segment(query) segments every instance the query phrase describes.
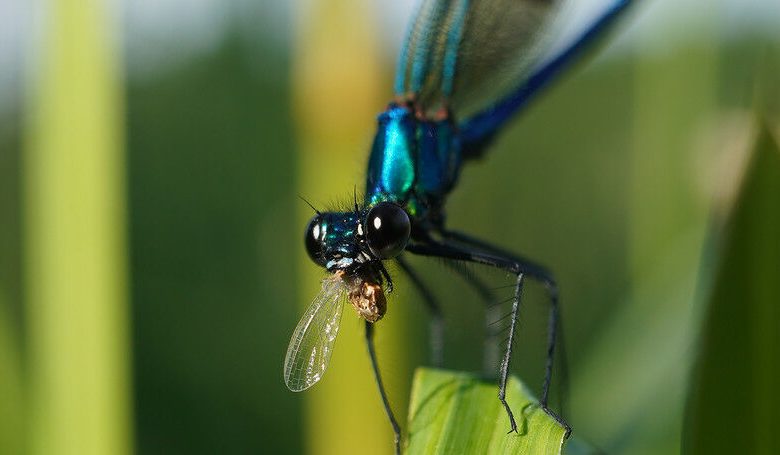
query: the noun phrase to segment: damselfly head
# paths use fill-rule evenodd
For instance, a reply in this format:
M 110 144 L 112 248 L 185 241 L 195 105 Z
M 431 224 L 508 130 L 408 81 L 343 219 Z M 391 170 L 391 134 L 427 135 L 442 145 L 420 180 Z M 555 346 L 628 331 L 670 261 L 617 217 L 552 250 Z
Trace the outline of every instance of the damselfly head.
M 407 245 L 411 231 L 411 222 L 405 210 L 397 204 L 390 202 L 379 202 L 366 209 L 342 212 L 319 212 L 311 219 L 306 230 L 305 243 L 307 251 L 311 259 L 331 272 L 343 270 L 349 273 L 362 269 L 374 267 L 378 273 L 381 260 L 391 259 L 399 255 Z M 363 270 L 362 275 L 372 275 Z
M 305 242 L 307 251 L 312 260 L 332 273 L 332 279 L 343 281 L 346 287 L 349 301 L 361 317 L 372 323 L 382 318 L 386 311 L 387 305 L 382 283 L 387 280 L 389 291 L 392 284 L 382 262 L 396 257 L 402 252 L 408 243 L 411 231 L 411 222 L 405 210 L 397 204 L 390 202 L 379 202 L 368 208 L 360 209 L 356 206 L 354 211 L 336 212 L 318 212 L 310 221 L 306 231 Z

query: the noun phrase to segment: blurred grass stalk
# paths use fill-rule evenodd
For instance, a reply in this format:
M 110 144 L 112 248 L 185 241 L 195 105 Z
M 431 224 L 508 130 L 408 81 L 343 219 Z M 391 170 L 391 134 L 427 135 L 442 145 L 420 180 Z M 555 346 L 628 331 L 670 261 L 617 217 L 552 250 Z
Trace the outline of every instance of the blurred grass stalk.
M 695 145 L 704 125 L 716 110 L 718 91 L 718 58 L 713 18 L 702 18 L 698 33 L 666 56 L 640 51 L 636 67 L 635 99 L 632 157 L 628 267 L 631 273 L 631 289 L 625 303 L 579 370 L 584 373 L 573 380 L 573 408 L 587 411 L 576 420 L 583 422 L 579 429 L 607 451 L 619 453 L 673 453 L 679 450 L 686 379 L 692 360 L 691 348 L 700 316 L 696 293 L 702 250 L 710 220 L 711 195 L 698 191 L 693 176 L 702 172 L 695 168 Z M 659 36 L 642 36 L 642 44 L 651 50 Z
M 131 434 L 127 302 L 125 183 L 122 122 L 123 104 L 118 53 L 107 3 L 100 0 L 53 0 L 46 3 L 44 34 L 28 108 L 24 165 L 24 253 L 29 351 L 28 450 L 34 454 L 123 454 L 131 452 Z
M 389 82 L 381 67 L 377 34 L 372 22 L 372 3 L 353 0 L 297 2 L 293 72 L 293 98 L 298 145 L 298 193 L 320 210 L 336 198 L 351 203 L 353 184 L 362 193 L 365 164 L 377 114 L 388 93 Z M 392 432 L 384 413 L 368 360 L 362 325 L 350 308 L 345 308 L 339 336 L 329 369 L 323 380 L 312 389 L 295 398 L 305 399 L 306 453 L 343 454 L 370 448 L 372 453 L 392 452 Z M 396 385 L 405 382 L 392 376 L 406 372 L 400 325 L 388 322 L 404 318 L 395 306 L 377 326 L 377 347 L 379 360 L 394 410 L 399 420 L 404 421 L 404 404 L 409 392 Z M 297 300 L 301 302 L 301 313 L 318 291 L 324 273 L 302 254 L 299 264 Z M 303 228 L 314 213 L 305 203 L 299 203 L 298 216 L 302 242 Z
M 696 369 L 689 391 L 683 452 L 691 454 L 734 453 L 769 454 L 780 452 L 780 444 L 775 427 L 780 418 L 780 393 L 776 390 L 780 377 L 780 366 L 777 361 L 780 356 L 780 310 L 777 305 L 780 300 L 780 284 L 777 279 L 780 262 L 780 151 L 767 125 L 759 124 L 760 132 L 752 151 L 751 162 L 726 230 L 713 287 L 706 291 L 709 303 L 702 331 Z

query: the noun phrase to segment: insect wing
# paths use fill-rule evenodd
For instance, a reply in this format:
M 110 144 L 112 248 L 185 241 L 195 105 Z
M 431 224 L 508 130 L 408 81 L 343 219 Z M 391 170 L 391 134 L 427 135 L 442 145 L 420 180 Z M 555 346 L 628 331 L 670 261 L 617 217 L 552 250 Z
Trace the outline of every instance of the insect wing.
M 292 336 L 287 352 L 284 367 L 284 377 L 285 383 L 290 390 L 296 392 L 302 391 L 312 386 L 322 378 L 327 368 L 338 332 L 344 304 L 346 297 L 346 287 L 341 279 L 330 277 L 323 281 L 321 290 L 299 322 Z
M 530 72 L 520 78 L 520 83 L 504 96 L 487 107 L 461 120 L 460 127 L 461 139 L 466 146 L 483 144 L 491 138 L 496 131 L 519 111 L 537 94 L 583 55 L 587 49 L 593 46 L 629 8 L 633 4 L 633 0 L 590 0 L 586 2 L 566 2 L 572 7 L 556 16 L 555 25 L 548 34 L 552 39 L 546 41 L 537 63 Z
M 551 31 L 550 23 L 560 15 L 565 0 L 423 0 L 408 33 L 397 69 L 395 86 L 396 96 L 413 95 L 420 106 L 430 113 L 444 106 L 452 107 L 461 118 L 497 99 L 526 76 L 538 60 Z

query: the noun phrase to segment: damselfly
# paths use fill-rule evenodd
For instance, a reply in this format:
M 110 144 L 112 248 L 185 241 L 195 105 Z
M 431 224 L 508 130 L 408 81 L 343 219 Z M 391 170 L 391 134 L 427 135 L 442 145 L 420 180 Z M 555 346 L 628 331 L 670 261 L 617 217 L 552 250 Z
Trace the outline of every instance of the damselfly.
M 631 1 L 613 0 L 595 20 L 556 52 L 543 53 L 551 34 L 551 25 L 560 15 L 562 0 L 423 0 L 404 44 L 397 69 L 394 99 L 378 118 L 378 129 L 370 152 L 364 198 L 346 211 L 316 213 L 306 229 L 305 244 L 311 259 L 329 272 L 319 293 L 295 329 L 286 356 L 283 375 L 287 386 L 294 391 L 306 390 L 321 379 L 327 367 L 338 331 L 343 305 L 348 301 L 364 320 L 369 355 L 385 409 L 395 434 L 396 452 L 400 451 L 401 433 L 382 384 L 373 343 L 374 324 L 386 313 L 385 291 L 392 292 L 392 280 L 384 261 L 396 261 L 425 298 L 432 316 L 434 363 L 441 360 L 442 313 L 429 291 L 404 258 L 406 253 L 481 264 L 509 272 L 516 277 L 509 335 L 499 371 L 498 396 L 505 409 L 510 431 L 517 431 L 515 418 L 505 399 L 505 394 L 522 286 L 527 277 L 545 285 L 550 302 L 548 347 L 540 406 L 569 430 L 567 425 L 547 407 L 559 313 L 557 285 L 549 271 L 542 266 L 445 226 L 444 203 L 456 184 L 462 166 L 482 155 L 499 130 L 611 25 Z

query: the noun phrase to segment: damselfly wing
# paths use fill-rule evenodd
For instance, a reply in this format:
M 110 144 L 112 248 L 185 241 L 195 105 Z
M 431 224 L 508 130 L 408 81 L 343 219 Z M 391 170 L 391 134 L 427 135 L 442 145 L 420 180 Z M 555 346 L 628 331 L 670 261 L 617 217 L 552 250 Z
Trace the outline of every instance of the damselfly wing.
M 395 83 L 395 93 L 398 98 L 409 97 L 431 117 L 442 108 L 450 109 L 460 118 L 466 118 L 469 114 L 486 107 L 516 87 L 532 70 L 542 56 L 563 13 L 565 0 L 499 0 L 453 1 L 426 0 L 422 2 L 418 13 L 412 24 L 398 64 Z

